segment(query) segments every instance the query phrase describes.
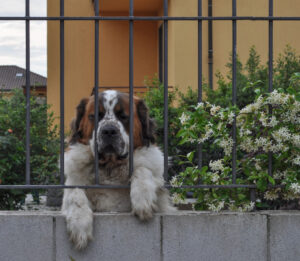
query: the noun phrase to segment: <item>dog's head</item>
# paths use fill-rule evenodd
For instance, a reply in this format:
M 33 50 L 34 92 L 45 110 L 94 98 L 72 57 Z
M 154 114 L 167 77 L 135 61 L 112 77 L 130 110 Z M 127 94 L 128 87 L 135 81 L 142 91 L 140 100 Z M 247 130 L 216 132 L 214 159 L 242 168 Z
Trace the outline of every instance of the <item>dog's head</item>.
M 128 94 L 110 90 L 99 93 L 99 119 L 97 131 L 95 133 L 94 128 L 95 119 L 94 96 L 88 98 L 82 99 L 80 103 L 77 107 L 77 113 L 76 117 L 71 124 L 71 138 L 70 143 L 74 143 L 79 142 L 91 146 L 92 151 L 95 152 L 95 142 L 96 142 L 99 158 L 99 166 L 114 165 L 119 165 L 127 162 L 129 147 L 129 128 L 130 123 L 129 116 L 130 112 L 129 105 L 129 96 Z M 154 122 L 149 117 L 148 109 L 143 100 L 137 97 L 134 97 L 133 113 L 134 117 L 134 130 L 133 135 L 134 145 L 134 149 L 144 146 L 148 146 L 155 142 L 154 129 Z

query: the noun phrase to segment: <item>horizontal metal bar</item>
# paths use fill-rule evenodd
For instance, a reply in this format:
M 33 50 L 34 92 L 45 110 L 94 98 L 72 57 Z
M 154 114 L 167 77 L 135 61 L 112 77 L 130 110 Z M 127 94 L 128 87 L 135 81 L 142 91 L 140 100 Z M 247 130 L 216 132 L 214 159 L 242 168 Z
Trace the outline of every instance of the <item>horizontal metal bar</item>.
M 49 21 L 54 20 L 82 20 L 86 21 L 97 20 L 105 20 L 120 21 L 118 20 L 127 21 L 151 21 L 176 20 L 180 21 L 187 20 L 185 21 L 204 20 L 218 20 L 222 21 L 231 20 L 238 20 L 267 21 L 300 21 L 300 17 L 284 17 L 262 16 L 257 17 L 253 16 L 220 16 L 208 17 L 204 16 L 182 17 L 175 17 L 153 16 L 104 16 L 106 17 L 101 16 L 79 17 L 75 17 L 71 16 L 67 17 L 54 16 L 50 17 L 42 17 L 6 16 L 1 16 L 0 20 L 45 20 Z
M 61 189 L 72 189 L 76 188 L 87 189 L 123 189 L 130 188 L 130 186 L 128 185 L 71 185 L 73 186 L 67 185 L 0 185 L 0 190 L 2 189 L 6 190 L 11 189 Z M 201 184 L 197 185 L 189 186 L 188 185 L 177 187 L 175 188 L 187 189 L 206 189 L 210 188 L 215 189 L 225 189 L 244 188 L 255 189 L 258 187 L 255 185 L 244 185 L 240 184 L 220 185 L 210 185 Z M 280 188 L 284 187 L 284 185 L 269 185 L 268 188 Z M 165 185 L 164 187 L 169 189 L 174 188 L 170 185 Z

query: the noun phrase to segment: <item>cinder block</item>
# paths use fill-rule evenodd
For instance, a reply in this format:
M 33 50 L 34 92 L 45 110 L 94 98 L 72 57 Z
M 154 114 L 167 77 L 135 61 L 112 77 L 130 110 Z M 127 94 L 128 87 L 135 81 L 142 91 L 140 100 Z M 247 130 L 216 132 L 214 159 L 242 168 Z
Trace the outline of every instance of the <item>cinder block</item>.
M 154 219 L 147 223 L 141 222 L 135 217 L 129 214 L 108 214 L 102 213 L 100 214 L 94 214 L 94 237 L 93 241 L 89 243 L 88 247 L 82 251 L 75 250 L 69 241 L 66 229 L 65 219 L 61 216 L 56 218 L 56 248 L 57 252 L 56 259 L 58 261 L 62 260 L 89 261 L 93 260 L 110 261 L 136 261 L 159 261 L 160 259 L 161 248 L 160 233 L 160 216 L 155 216 Z
M 53 242 L 53 216 L 41 215 L 34 213 L 29 214 L 22 212 L 0 212 L 0 261 L 7 261 L 53 261 L 54 255 Z
M 293 261 L 300 260 L 300 212 L 286 212 L 281 213 L 273 213 L 269 215 L 270 221 L 270 253 L 271 261 Z
M 211 213 L 196 213 L 176 215 L 167 215 L 163 217 L 163 261 L 201 260 L 206 261 L 240 261 L 244 260 L 251 261 L 262 261 L 267 260 L 267 219 L 265 215 L 254 214 L 224 213 L 215 214 Z

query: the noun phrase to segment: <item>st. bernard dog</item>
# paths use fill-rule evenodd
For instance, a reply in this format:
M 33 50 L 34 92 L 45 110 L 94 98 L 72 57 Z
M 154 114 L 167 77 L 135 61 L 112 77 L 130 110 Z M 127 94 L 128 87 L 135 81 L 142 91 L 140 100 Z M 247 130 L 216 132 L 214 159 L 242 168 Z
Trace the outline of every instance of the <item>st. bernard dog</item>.
M 154 122 L 149 117 L 148 110 L 143 100 L 134 96 L 134 135 L 133 172 L 130 178 L 128 167 L 129 141 L 129 95 L 115 91 L 110 90 L 99 93 L 99 123 L 96 133 L 94 129 L 94 96 L 82 100 L 77 107 L 77 114 L 71 125 L 72 132 L 69 146 L 65 153 L 65 185 L 92 185 L 95 181 L 94 160 L 96 139 L 99 161 L 99 172 L 100 184 L 130 185 L 130 189 L 64 189 L 62 212 L 66 219 L 70 239 L 78 249 L 84 248 L 93 235 L 93 211 L 106 211 L 127 212 L 131 211 L 141 220 L 147 220 L 151 218 L 154 212 L 167 212 L 176 210 L 170 202 L 169 193 L 164 187 L 163 170 L 163 155 L 160 149 L 155 145 Z

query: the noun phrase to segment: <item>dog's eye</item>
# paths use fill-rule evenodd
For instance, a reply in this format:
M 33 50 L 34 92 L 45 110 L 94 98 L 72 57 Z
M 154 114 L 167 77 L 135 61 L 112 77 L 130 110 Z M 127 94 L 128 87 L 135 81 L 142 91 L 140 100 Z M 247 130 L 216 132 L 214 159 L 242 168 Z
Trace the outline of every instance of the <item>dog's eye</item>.
M 90 114 L 89 116 L 88 114 L 88 118 L 90 121 L 94 121 L 95 117 L 95 115 L 94 114 Z
M 94 121 L 95 119 L 95 115 L 94 114 L 90 114 L 89 116 L 88 114 L 88 118 L 90 121 Z M 104 117 L 104 113 L 100 112 L 99 111 L 98 119 L 99 121 Z
M 104 115 L 104 113 L 103 112 L 99 112 L 99 113 L 98 117 L 99 121 L 103 119 Z
M 125 113 L 121 111 L 116 114 L 119 119 L 124 121 L 128 119 L 129 118 L 128 115 L 125 114 Z

